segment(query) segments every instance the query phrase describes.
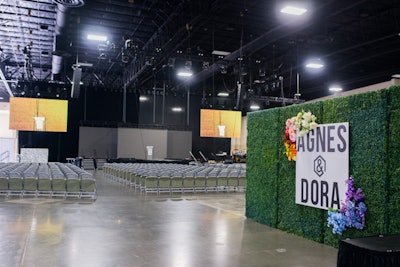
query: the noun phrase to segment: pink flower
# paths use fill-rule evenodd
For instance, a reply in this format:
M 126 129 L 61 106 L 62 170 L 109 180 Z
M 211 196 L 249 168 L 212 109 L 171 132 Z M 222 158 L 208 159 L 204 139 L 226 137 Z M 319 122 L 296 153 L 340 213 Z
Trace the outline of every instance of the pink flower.
M 296 132 L 292 130 L 293 131 L 289 131 L 289 138 L 291 142 L 296 142 Z
M 293 123 L 292 118 L 288 119 L 286 121 L 286 127 L 289 128 L 291 127 Z

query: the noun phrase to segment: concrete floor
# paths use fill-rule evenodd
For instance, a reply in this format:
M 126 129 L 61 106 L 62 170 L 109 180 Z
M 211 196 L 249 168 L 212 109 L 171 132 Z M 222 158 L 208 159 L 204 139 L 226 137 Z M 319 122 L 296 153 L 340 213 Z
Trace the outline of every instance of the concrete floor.
M 8 199 L 0 198 L 0 266 L 37 267 L 74 266 L 87 266 L 104 267 L 119 266 L 162 267 L 221 267 L 225 266 L 234 267 L 255 266 L 332 267 L 336 266 L 337 249 L 321 244 L 256 223 L 244 217 L 244 193 L 209 193 L 161 195 L 137 193 L 122 185 L 104 178 L 100 170 L 95 174 L 97 178 L 98 198 L 96 202 L 87 201 L 38 198 L 18 198 Z

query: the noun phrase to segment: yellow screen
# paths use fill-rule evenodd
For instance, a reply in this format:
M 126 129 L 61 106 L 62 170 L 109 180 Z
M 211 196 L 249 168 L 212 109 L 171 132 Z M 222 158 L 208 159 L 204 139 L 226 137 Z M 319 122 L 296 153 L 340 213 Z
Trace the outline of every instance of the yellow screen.
M 215 110 L 209 109 L 201 109 L 200 120 L 200 137 L 210 137 L 233 138 L 240 138 L 241 134 L 241 112 L 239 111 Z
M 10 99 L 10 129 L 26 131 L 37 131 L 60 132 L 67 132 L 68 100 L 43 99 L 37 98 L 28 98 L 14 97 Z

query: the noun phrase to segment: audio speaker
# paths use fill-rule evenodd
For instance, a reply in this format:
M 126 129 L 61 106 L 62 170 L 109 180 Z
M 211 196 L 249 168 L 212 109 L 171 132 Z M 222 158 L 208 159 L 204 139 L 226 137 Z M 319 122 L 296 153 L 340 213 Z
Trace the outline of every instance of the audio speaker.
M 80 90 L 80 85 L 82 73 L 82 69 L 78 68 L 74 68 L 73 75 L 72 85 L 71 92 L 71 98 L 79 98 Z

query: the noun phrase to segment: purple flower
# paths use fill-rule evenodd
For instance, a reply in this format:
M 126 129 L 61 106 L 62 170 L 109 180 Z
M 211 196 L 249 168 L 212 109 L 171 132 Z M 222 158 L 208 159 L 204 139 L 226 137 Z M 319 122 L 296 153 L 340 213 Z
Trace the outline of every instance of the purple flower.
M 344 203 L 342 203 L 340 211 L 328 211 L 328 227 L 331 226 L 333 227 L 332 233 L 341 235 L 343 231 L 349 228 L 353 227 L 357 229 L 363 229 L 365 225 L 365 213 L 367 208 L 364 202 L 365 196 L 360 188 L 355 191 L 354 185 L 354 181 L 351 176 L 346 180 L 347 188 L 346 195 L 346 199 Z
M 354 200 L 357 201 L 362 201 L 364 198 L 364 194 L 363 194 L 361 189 L 359 187 L 357 190 L 353 195 Z

